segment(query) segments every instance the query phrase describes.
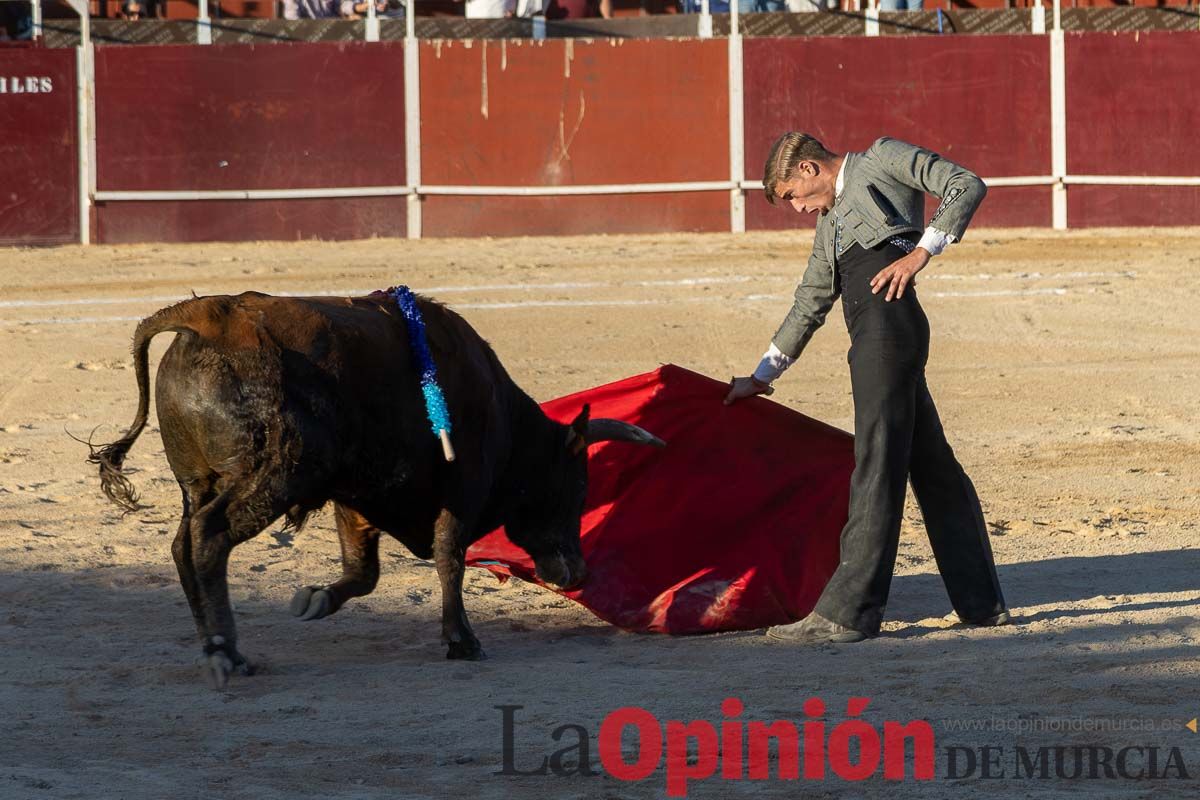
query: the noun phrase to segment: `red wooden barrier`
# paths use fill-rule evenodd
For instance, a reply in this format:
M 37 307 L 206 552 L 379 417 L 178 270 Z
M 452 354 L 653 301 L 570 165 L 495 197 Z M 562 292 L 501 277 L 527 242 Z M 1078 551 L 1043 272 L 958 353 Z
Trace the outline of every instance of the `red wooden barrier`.
M 774 140 L 786 130 L 806 130 L 837 151 L 866 149 L 879 136 L 887 135 L 928 147 L 986 177 L 1050 175 L 1049 45 L 1046 38 L 1030 36 L 965 36 L 961 37 L 924 37 L 749 39 L 744 41 L 745 73 L 746 177 L 760 179 L 767 153 Z M 1050 187 L 993 188 L 977 216 L 975 225 L 1050 225 Z M 772 208 L 759 192 L 747 197 L 747 228 L 813 227 L 816 218 L 802 219 L 789 209 Z M 927 202 L 927 215 L 933 214 L 936 202 Z
M 431 185 L 576 185 L 729 180 L 726 44 L 722 41 L 621 40 L 607 41 L 550 40 L 538 42 L 438 42 L 421 44 L 422 114 L 422 182 Z M 423 234 L 437 236 L 511 235 L 546 233 L 611 233 L 679 230 L 728 230 L 728 194 L 704 193 L 536 198 L 434 197 L 424 200 Z
M 1111 175 L 1200 176 L 1200 153 L 1195 140 L 1200 123 L 1195 78 L 1200 42 L 1200 32 L 1139 32 L 1070 34 L 1066 35 L 1067 174 Z M 1068 227 L 1107 226 L 1200 225 L 1200 187 L 1072 186 L 1068 190 Z
M 231 18 L 249 18 L 272 19 L 276 17 L 276 4 L 274 0 L 212 0 L 209 4 L 209 16 L 215 21 Z M 199 17 L 198 0 L 159 0 L 158 5 L 159 12 L 168 20 L 193 20 Z M 89 4 L 91 16 L 95 18 L 118 19 L 125 0 L 90 0 Z M 143 20 L 153 17 L 145 10 L 155 4 L 143 1 Z M 75 18 L 74 12 L 64 9 L 70 18 Z M 48 16 L 56 10 L 51 4 Z
M 403 43 L 366 44 L 343 42 L 254 46 L 113 46 L 96 49 L 98 190 L 287 189 L 405 184 Z M 97 204 L 99 238 L 104 242 L 330 238 L 405 235 L 405 197 L 318 200 L 123 202 Z
M 79 241 L 79 192 L 75 53 L 71 50 L 50 50 L 38 48 L 0 49 L 0 245 L 60 244 Z
M 729 198 L 726 192 L 690 192 L 686 193 L 548 197 L 466 197 L 436 196 L 423 199 L 423 235 L 434 237 L 569 235 L 704 231 L 729 231 Z
M 405 184 L 402 42 L 190 47 L 97 47 L 98 182 L 100 190 L 282 189 Z M 421 47 L 422 176 L 424 185 L 574 185 L 728 180 L 727 44 L 721 40 L 551 41 L 424 42 Z M 785 129 L 809 130 L 835 149 L 862 149 L 884 134 L 926 145 L 988 177 L 1050 174 L 1049 39 L 1038 36 L 745 39 L 746 176 L 758 178 L 770 143 Z M 1200 175 L 1190 83 L 1200 33 L 1074 34 L 1067 36 L 1068 172 L 1075 174 Z M 405 235 L 405 197 L 325 200 L 102 202 L 96 211 L 99 240 L 108 242 Z M 21 59 L 50 59 L 64 75 L 50 96 L 0 95 L 1 151 L 42 159 L 0 190 L 0 240 L 68 241 L 77 234 L 72 53 L 23 49 L 0 53 L 0 74 L 24 74 Z M 728 193 L 722 191 L 644 195 L 545 197 L 425 197 L 422 233 L 433 236 L 728 230 Z M 1200 188 L 1070 187 L 1070 225 L 1200 223 Z M 979 225 L 1050 225 L 1050 187 L 993 188 L 976 220 Z M 748 228 L 782 228 L 813 224 L 751 192 L 747 199 Z M 61 137 L 38 135 L 58 124 Z
M 369 238 L 373 236 L 404 237 L 406 229 L 406 197 L 398 196 L 326 199 L 162 201 L 123 201 L 98 204 L 98 242 L 103 243 L 167 242 L 196 242 L 324 239 L 333 240 Z

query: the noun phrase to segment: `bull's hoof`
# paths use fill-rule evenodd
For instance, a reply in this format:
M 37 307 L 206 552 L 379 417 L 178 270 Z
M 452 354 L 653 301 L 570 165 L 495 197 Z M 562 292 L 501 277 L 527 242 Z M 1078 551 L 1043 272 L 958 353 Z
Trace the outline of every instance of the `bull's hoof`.
M 218 650 L 203 656 L 202 669 L 208 683 L 214 690 L 221 691 L 227 686 L 230 676 L 235 673 L 244 676 L 254 675 L 253 665 L 236 651 L 232 658 L 225 650 Z
M 309 586 L 298 590 L 291 601 L 290 610 L 293 615 L 305 621 L 318 619 L 332 614 L 335 610 L 332 596 L 325 588 Z
M 203 665 L 204 674 L 211 688 L 218 691 L 223 690 L 226 686 L 233 669 L 233 662 L 224 652 L 216 652 L 207 656 Z
M 450 642 L 448 646 L 447 659 L 478 661 L 485 660 L 487 657 L 477 640 L 468 642 Z

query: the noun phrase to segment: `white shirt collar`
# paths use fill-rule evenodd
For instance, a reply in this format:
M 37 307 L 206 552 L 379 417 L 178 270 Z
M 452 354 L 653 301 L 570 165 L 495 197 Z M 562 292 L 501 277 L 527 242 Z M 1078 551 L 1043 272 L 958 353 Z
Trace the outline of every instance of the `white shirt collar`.
M 835 181 L 835 198 L 839 198 L 842 194 L 844 189 L 846 164 L 848 160 L 846 156 L 843 156 L 840 168 Z

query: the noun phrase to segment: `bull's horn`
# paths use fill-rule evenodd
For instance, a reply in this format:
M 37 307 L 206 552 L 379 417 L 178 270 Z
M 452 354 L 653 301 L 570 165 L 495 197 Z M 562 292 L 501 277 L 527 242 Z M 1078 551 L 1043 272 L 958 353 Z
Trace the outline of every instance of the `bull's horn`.
M 647 431 L 635 425 L 615 419 L 600 418 L 591 420 L 588 424 L 586 439 L 589 444 L 602 441 L 623 441 L 660 447 L 665 447 L 665 442 Z

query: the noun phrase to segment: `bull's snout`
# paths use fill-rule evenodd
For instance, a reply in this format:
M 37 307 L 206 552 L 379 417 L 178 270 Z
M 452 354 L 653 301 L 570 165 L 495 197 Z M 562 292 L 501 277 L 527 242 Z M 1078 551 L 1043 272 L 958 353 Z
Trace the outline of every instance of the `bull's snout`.
M 584 582 L 588 573 L 586 565 L 583 559 L 578 557 L 569 559 L 558 553 L 536 560 L 536 573 L 538 578 L 545 583 L 551 584 L 563 590 L 569 590 L 577 588 Z

